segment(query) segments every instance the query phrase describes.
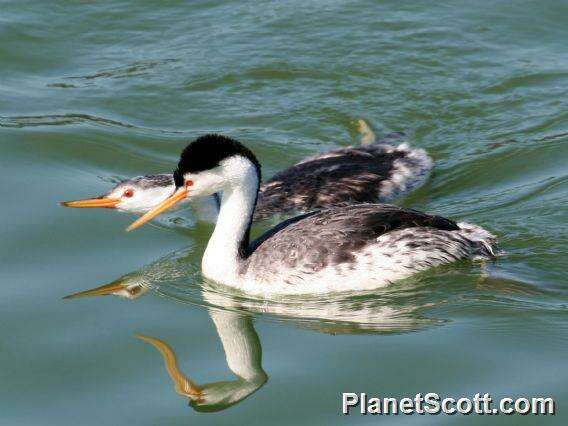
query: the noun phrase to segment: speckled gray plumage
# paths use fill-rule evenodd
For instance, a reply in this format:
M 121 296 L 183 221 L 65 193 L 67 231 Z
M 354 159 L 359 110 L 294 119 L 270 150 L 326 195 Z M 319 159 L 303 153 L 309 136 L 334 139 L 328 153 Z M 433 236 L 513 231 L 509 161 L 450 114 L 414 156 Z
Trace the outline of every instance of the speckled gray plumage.
M 467 237 L 470 231 L 462 229 L 457 223 L 451 220 L 387 204 L 356 204 L 337 206 L 293 218 L 282 223 L 251 244 L 252 252 L 242 265 L 242 277 L 253 277 L 257 283 L 261 281 L 268 286 L 272 283 L 292 286 L 309 284 L 310 280 L 318 281 L 322 272 L 331 271 L 338 280 L 361 272 L 374 274 L 388 281 L 390 276 L 407 275 L 430 267 L 464 258 L 477 256 L 490 258 L 492 254 L 490 247 L 473 237 Z M 376 269 L 377 264 L 385 265 L 381 271 Z
M 395 184 L 389 181 L 394 180 L 398 164 L 404 164 L 406 172 L 415 174 L 404 178 L 417 181 L 425 177 L 431 166 L 430 160 L 422 150 L 413 150 L 406 147 L 400 148 L 383 143 L 377 143 L 364 146 L 353 146 L 326 152 L 301 162 L 275 175 L 261 186 L 257 205 L 254 215 L 254 221 L 263 220 L 276 215 L 286 217 L 343 203 L 382 202 L 390 200 L 404 192 L 413 188 L 413 184 L 404 185 L 398 192 Z M 424 156 L 417 160 L 411 157 L 418 151 Z M 425 158 L 427 164 L 417 164 Z
M 162 174 L 141 176 L 135 177 L 131 179 L 120 182 L 116 187 L 126 184 L 132 184 L 139 187 L 143 189 L 154 187 L 169 187 L 174 185 L 174 181 L 173 174 Z

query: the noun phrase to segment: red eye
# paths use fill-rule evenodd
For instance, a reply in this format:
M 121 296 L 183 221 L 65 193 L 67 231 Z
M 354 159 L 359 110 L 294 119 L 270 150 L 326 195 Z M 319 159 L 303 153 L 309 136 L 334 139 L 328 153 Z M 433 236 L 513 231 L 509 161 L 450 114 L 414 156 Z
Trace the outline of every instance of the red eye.
M 187 180 L 185 183 L 185 186 L 188 187 L 192 186 L 195 183 L 191 180 Z
M 132 189 L 128 189 L 124 191 L 123 196 L 124 197 L 131 198 L 133 196 L 134 192 Z

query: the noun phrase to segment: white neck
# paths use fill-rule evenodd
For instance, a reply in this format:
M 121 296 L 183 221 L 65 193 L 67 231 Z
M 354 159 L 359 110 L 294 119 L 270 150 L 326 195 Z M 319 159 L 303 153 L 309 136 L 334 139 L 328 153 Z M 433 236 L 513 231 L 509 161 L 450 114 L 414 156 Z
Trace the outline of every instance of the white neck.
M 265 378 L 267 374 L 262 370 L 261 362 L 262 352 L 259 338 L 252 324 L 251 318 L 234 312 L 218 311 L 211 310 L 210 314 L 215 324 L 224 350 L 228 366 L 233 373 L 239 377 L 248 381 L 254 381 Z
M 224 284 L 234 285 L 240 277 L 239 267 L 245 260 L 239 253 L 240 246 L 249 229 L 259 186 L 259 181 L 256 169 L 248 160 L 241 164 L 242 168 L 238 174 L 228 177 L 225 185 L 219 193 L 221 201 L 217 222 L 202 259 L 202 272 L 205 277 Z

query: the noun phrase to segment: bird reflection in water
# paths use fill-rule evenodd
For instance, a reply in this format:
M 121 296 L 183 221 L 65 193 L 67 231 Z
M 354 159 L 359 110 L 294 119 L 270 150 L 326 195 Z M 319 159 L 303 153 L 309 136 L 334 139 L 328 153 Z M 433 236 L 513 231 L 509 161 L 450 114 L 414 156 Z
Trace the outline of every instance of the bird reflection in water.
M 261 365 L 262 355 L 262 350 L 259 338 L 254 328 L 250 315 L 239 313 L 210 309 L 209 313 L 215 325 L 224 350 L 228 367 L 236 376 L 235 380 L 220 381 L 206 384 L 197 384 L 184 374 L 179 367 L 175 352 L 167 343 L 160 339 L 140 334 L 134 335 L 156 348 L 163 357 L 167 371 L 173 382 L 177 393 L 189 398 L 189 405 L 198 412 L 212 412 L 224 410 L 242 401 L 261 387 L 267 382 L 268 377 Z M 135 299 L 147 293 L 150 287 L 135 281 L 141 277 L 136 274 L 130 274 L 107 285 L 69 295 L 65 299 L 94 296 L 102 296 L 113 295 L 131 300 Z
M 197 411 L 206 412 L 220 411 L 230 407 L 242 401 L 263 386 L 269 378 L 261 366 L 262 352 L 259 338 L 253 326 L 250 316 L 235 313 L 211 310 L 210 314 L 216 326 L 225 354 L 228 366 L 237 378 L 233 380 L 222 381 L 200 385 L 194 382 L 188 377 L 182 373 L 178 365 L 176 355 L 173 349 L 163 341 L 156 338 L 138 334 L 136 336 L 155 347 L 163 357 L 169 374 L 174 383 L 176 392 L 189 398 L 190 406 Z
M 426 309 L 447 302 L 448 292 L 444 292 L 442 300 L 432 298 L 431 289 L 422 287 L 417 282 L 378 294 L 338 295 L 335 299 L 328 295 L 326 299 L 298 299 L 274 300 L 253 299 L 229 293 L 225 287 L 212 287 L 206 282 L 189 285 L 187 275 L 177 274 L 178 268 L 187 272 L 187 266 L 183 260 L 187 253 L 183 251 L 173 253 L 136 272 L 124 276 L 106 285 L 69 295 L 64 299 L 72 299 L 81 297 L 113 295 L 131 300 L 137 299 L 152 290 L 184 302 L 195 303 L 207 306 L 222 344 L 228 366 L 237 379 L 198 385 L 180 370 L 174 350 L 161 339 L 140 334 L 135 336 L 156 348 L 164 359 L 167 371 L 174 383 L 176 392 L 188 398 L 191 407 L 197 411 L 210 412 L 223 410 L 242 401 L 263 386 L 269 378 L 262 367 L 262 350 L 260 341 L 254 327 L 251 315 L 262 314 L 293 322 L 297 326 L 331 334 L 355 334 L 366 333 L 381 334 L 404 333 L 418 330 L 428 326 L 443 324 L 446 320 L 426 317 L 420 313 Z M 531 286 L 505 279 L 492 279 L 486 277 L 475 285 L 478 290 L 504 293 L 509 292 L 519 294 L 535 289 Z M 187 289 L 192 285 L 197 289 L 201 299 L 188 291 L 182 297 L 176 292 L 181 288 Z M 166 276 L 172 277 L 169 285 Z

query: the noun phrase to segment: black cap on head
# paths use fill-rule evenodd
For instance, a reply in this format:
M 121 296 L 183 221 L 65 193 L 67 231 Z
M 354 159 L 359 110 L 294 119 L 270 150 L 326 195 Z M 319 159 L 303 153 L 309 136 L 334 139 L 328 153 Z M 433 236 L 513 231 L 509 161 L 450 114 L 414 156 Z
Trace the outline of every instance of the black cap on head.
M 196 173 L 215 168 L 222 160 L 236 155 L 244 157 L 248 159 L 255 165 L 260 183 L 260 164 L 252 152 L 246 147 L 239 142 L 231 138 L 216 134 L 208 134 L 198 138 L 192 142 L 182 151 L 177 169 L 174 172 L 174 180 L 177 188 L 184 185 L 184 180 L 183 175 L 187 173 Z

